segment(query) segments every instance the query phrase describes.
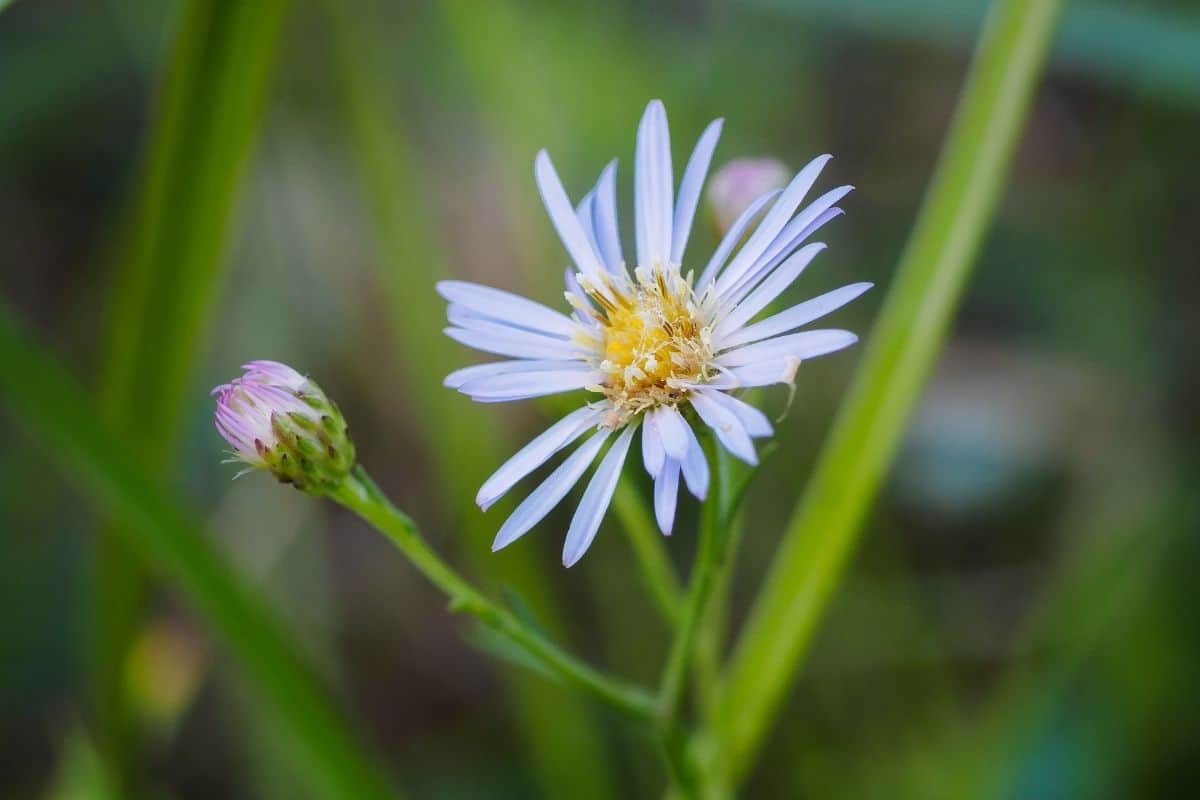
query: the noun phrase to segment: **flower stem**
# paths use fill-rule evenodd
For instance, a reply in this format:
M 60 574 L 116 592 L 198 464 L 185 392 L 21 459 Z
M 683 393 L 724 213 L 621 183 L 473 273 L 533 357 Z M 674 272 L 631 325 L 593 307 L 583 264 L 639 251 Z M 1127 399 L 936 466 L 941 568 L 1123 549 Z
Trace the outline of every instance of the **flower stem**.
M 330 497 L 358 515 L 386 536 L 426 578 L 450 598 L 452 610 L 469 613 L 487 627 L 520 647 L 554 675 L 635 719 L 651 721 L 655 712 L 654 699 L 643 689 L 609 677 L 565 652 L 506 609 L 487 598 L 443 560 L 422 538 L 414 522 L 388 500 L 360 466 Z
M 720 584 L 728 559 L 729 531 L 724 512 L 728 488 L 728 462 L 724 450 L 707 436 L 705 440 L 713 475 L 709 495 L 702 509 L 699 543 L 696 558 L 674 640 L 663 672 L 658 695 L 658 714 L 660 734 L 674 786 L 686 796 L 697 796 L 690 761 L 687 737 L 683 735 L 683 718 L 687 681 L 696 653 L 700 629 L 716 587 Z

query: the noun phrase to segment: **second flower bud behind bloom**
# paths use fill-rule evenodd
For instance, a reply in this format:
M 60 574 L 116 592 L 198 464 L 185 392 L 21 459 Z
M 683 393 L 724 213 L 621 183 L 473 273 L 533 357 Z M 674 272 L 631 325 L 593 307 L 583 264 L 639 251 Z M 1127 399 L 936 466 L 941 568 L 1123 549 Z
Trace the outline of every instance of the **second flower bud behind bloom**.
M 340 411 L 316 383 L 286 365 L 272 361 L 252 361 L 242 366 L 246 373 L 230 382 L 215 388 L 212 393 L 217 399 L 215 422 L 217 429 L 232 447 L 234 456 L 254 468 L 268 470 L 281 481 L 311 494 L 323 494 L 338 488 L 355 464 L 355 449 Z

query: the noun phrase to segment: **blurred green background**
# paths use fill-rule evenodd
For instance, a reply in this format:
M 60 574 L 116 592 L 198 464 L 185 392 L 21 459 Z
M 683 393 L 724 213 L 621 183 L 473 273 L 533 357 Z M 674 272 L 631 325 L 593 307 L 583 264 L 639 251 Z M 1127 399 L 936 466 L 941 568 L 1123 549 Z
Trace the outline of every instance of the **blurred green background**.
M 708 119 L 728 119 L 716 160 L 771 155 L 797 168 L 819 152 L 836 154 L 820 186 L 857 185 L 823 238 L 832 245 L 794 290 L 798 297 L 864 279 L 878 288 L 836 316 L 836 325 L 868 334 L 934 163 L 985 5 L 973 0 L 755 0 L 662 3 L 206 1 L 21 0 L 0 12 L 0 298 L 94 392 L 95 423 L 118 431 L 127 450 L 207 521 L 210 536 L 288 622 L 407 797 L 655 797 L 663 786 L 652 745 L 608 713 L 463 642 L 467 628 L 379 537 L 338 508 L 225 466 L 206 391 L 251 358 L 281 359 L 314 376 L 351 419 L 362 461 L 444 554 L 495 593 L 510 586 L 575 650 L 635 680 L 654 681 L 668 641 L 613 514 L 585 561 L 568 573 L 557 564 L 566 508 L 501 555 L 487 549 L 504 509 L 481 515 L 470 502 L 478 482 L 545 422 L 537 404 L 477 407 L 439 383 L 472 356 L 444 338 L 436 278 L 461 276 L 557 301 L 565 259 L 531 181 L 533 153 L 548 146 L 571 193 L 582 194 L 608 159 L 619 155 L 623 231 L 630 232 L 633 131 L 648 98 L 666 101 L 679 164 Z M 1196 355 L 1200 160 L 1200 13 L 1193 2 L 1069 2 L 1005 197 L 954 329 L 848 575 L 745 794 L 754 797 L 944 797 L 1081 798 L 1172 796 L 1186 791 L 1200 762 L 1197 602 L 1200 362 Z M 19 798 L 103 798 L 112 774 L 124 775 L 123 793 L 168 798 L 323 796 L 306 783 L 256 696 L 201 620 L 112 533 L 123 523 L 85 502 L 37 442 L 0 415 L 0 796 Z M 806 365 L 775 452 L 751 489 L 733 599 L 735 625 L 754 593 L 857 358 L 853 352 Z M 688 502 L 669 546 L 681 570 L 691 561 L 695 507 Z M 693 239 L 693 258 L 713 245 L 712 230 Z M 784 410 L 783 390 L 765 396 L 769 412 Z

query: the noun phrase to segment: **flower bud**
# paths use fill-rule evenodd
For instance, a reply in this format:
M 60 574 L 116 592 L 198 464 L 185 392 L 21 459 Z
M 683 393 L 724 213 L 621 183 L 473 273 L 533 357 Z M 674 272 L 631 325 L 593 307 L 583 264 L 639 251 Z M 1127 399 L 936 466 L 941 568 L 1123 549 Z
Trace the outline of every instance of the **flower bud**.
M 271 361 L 254 361 L 242 366 L 246 373 L 231 382 L 215 388 L 212 393 L 216 398 L 215 425 L 232 448 L 234 457 L 253 468 L 270 470 L 280 481 L 312 494 L 323 494 L 339 487 L 355 463 L 355 449 L 340 411 L 317 384 L 284 364 Z
M 755 199 L 768 192 L 786 186 L 793 174 L 781 161 L 769 158 L 740 158 L 727 163 L 715 172 L 710 181 L 707 195 L 708 203 L 718 234 L 722 236 L 728 231 L 738 217 Z

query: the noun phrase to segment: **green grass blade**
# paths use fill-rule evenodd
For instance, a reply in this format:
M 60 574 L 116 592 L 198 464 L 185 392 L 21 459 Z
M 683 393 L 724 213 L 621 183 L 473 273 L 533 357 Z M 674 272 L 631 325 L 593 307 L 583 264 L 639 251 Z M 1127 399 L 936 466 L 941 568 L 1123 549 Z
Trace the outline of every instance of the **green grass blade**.
M 131 443 L 145 465 L 154 470 L 167 464 L 175 447 L 182 414 L 225 272 L 224 255 L 234 205 L 256 138 L 288 0 L 241 4 L 193 0 L 182 7 L 146 152 L 140 186 L 121 251 L 106 312 L 106 336 L 102 355 L 100 402 L 103 415 Z M 145 584 L 140 568 L 120 537 L 109 534 L 99 539 L 92 662 L 98 744 L 122 781 L 129 779 L 136 756 L 137 726 L 124 701 L 121 666 L 140 621 Z
M 990 13 L 933 180 L 855 380 L 836 421 L 807 490 L 790 521 L 768 577 L 740 639 L 725 680 L 718 711 L 717 732 L 734 775 L 747 768 L 794 675 L 855 542 L 868 509 L 900 441 L 907 420 L 939 350 L 974 259 L 1005 184 L 1007 173 L 1044 61 L 1060 6 L 1055 0 L 999 0 Z
M 117 529 L 128 546 L 155 567 L 183 593 L 204 621 L 221 637 L 273 712 L 285 723 L 293 738 L 296 769 L 306 771 L 321 796 L 347 798 L 385 798 L 393 795 L 380 769 L 370 761 L 317 675 L 262 597 L 229 565 L 199 524 L 136 464 L 124 442 L 102 425 L 84 393 L 55 361 L 25 338 L 6 309 L 0 308 L 0 393 L 18 420 L 56 460 L 70 479 L 103 508 L 126 523 Z

